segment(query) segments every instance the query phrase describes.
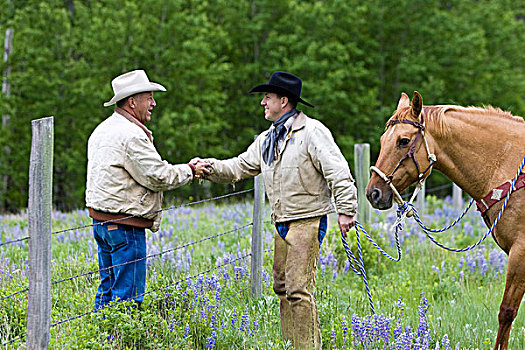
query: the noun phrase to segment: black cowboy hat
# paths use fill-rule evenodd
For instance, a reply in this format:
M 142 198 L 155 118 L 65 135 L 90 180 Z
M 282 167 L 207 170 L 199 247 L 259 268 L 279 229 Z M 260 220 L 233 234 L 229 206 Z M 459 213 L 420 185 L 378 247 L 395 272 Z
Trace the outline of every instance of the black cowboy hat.
M 313 105 L 305 101 L 300 97 L 302 85 L 301 79 L 294 75 L 290 73 L 279 71 L 274 72 L 270 78 L 269 83 L 256 86 L 249 91 L 250 93 L 257 92 L 271 92 L 276 93 L 282 96 L 285 96 L 294 100 L 302 103 L 310 107 L 314 107 Z

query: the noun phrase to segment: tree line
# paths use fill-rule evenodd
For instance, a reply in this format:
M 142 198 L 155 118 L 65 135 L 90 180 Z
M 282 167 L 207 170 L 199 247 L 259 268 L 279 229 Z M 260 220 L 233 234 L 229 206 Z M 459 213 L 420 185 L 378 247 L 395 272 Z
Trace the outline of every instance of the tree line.
M 372 162 L 380 149 L 379 140 L 386 120 L 393 112 L 401 92 L 420 91 L 426 104 L 492 105 L 525 116 L 525 3 L 508 0 L 142 0 L 5 0 L 0 9 L 0 37 L 13 30 L 12 44 L 0 63 L 4 87 L 0 96 L 1 131 L 0 136 L 0 212 L 21 210 L 27 205 L 28 175 L 32 120 L 47 116 L 55 117 L 54 182 L 54 205 L 60 210 L 83 208 L 86 171 L 86 141 L 96 125 L 113 112 L 102 103 L 112 98 L 111 79 L 123 72 L 138 68 L 146 70 L 150 79 L 166 86 L 168 92 L 155 94 L 157 102 L 149 127 L 154 133 L 156 147 L 163 158 L 172 163 L 186 162 L 195 156 L 224 158 L 236 155 L 246 149 L 256 134 L 269 127 L 259 103 L 260 96 L 247 94 L 252 86 L 267 82 L 273 70 L 291 71 L 303 79 L 303 97 L 317 107 L 300 107 L 306 114 L 322 121 L 329 127 L 347 159 L 353 165 L 353 143 L 371 143 Z M 168 193 L 168 200 L 219 194 L 230 189 L 225 185 L 195 183 Z

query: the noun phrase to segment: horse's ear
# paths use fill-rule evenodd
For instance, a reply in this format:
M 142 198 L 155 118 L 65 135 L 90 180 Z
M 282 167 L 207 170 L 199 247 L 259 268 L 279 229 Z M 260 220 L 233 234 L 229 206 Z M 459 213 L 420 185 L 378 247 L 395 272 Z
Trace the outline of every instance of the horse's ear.
M 407 94 L 403 92 L 404 93 L 402 93 L 397 106 L 397 110 L 398 110 L 404 107 L 408 107 L 410 105 L 409 100 L 409 98 Z
M 413 96 L 411 104 L 412 108 L 412 112 L 414 117 L 418 118 L 422 110 L 423 103 L 421 95 L 416 91 L 414 91 L 414 96 Z

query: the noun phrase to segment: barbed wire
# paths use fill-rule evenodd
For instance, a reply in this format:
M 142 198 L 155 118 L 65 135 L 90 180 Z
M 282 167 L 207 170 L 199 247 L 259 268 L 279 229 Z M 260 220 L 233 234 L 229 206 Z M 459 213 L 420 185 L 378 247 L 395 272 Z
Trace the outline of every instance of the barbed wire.
M 426 189 L 425 188 L 425 193 L 431 192 L 435 192 L 443 189 L 448 188 L 453 186 L 453 183 L 449 183 L 441 185 L 432 188 Z
M 220 265 L 214 267 L 207 270 L 191 276 L 186 277 L 166 286 L 160 287 L 150 291 L 141 294 L 134 297 L 135 298 L 142 297 L 149 294 L 166 289 L 171 288 L 179 284 L 184 282 L 195 278 L 201 275 L 204 275 L 210 272 L 221 268 L 228 265 L 232 265 L 232 263 L 246 258 L 252 254 L 250 253 L 234 259 Z M 115 303 L 100 308 L 95 310 L 91 310 L 87 312 L 53 323 L 50 327 L 54 327 L 61 324 L 83 317 L 87 315 L 101 311 L 115 306 L 120 303 Z
M 425 195 L 426 193 L 435 192 L 453 186 L 453 182 L 426 189 L 425 187 Z M 411 193 L 407 193 L 402 195 L 402 198 L 406 199 L 411 197 L 412 194 Z
M 80 229 L 102 225 L 106 223 L 117 223 L 124 220 L 132 218 L 143 218 L 148 215 L 156 214 L 165 211 L 179 209 L 185 207 L 212 201 L 229 197 L 253 191 L 253 189 L 246 190 L 235 192 L 224 195 L 183 204 L 176 206 L 172 205 L 172 206 L 143 214 L 138 214 L 132 215 L 117 219 L 113 219 L 99 222 L 95 224 L 82 225 L 82 226 L 70 228 L 52 232 L 52 234 L 57 234 Z
M 70 277 L 57 281 L 50 283 L 53 285 L 87 275 L 88 275 L 103 271 L 116 267 L 118 267 L 137 262 L 150 258 L 157 257 L 181 249 L 185 248 L 192 245 L 204 242 L 204 241 L 219 237 L 229 233 L 235 232 L 250 226 L 253 224 L 249 223 L 240 227 L 224 232 L 211 236 L 207 237 L 197 241 L 193 241 L 155 254 L 148 255 L 148 256 L 123 263 L 107 267 L 94 271 L 92 271 Z
M 0 298 L 0 301 L 2 301 L 10 298 L 15 296 L 15 295 L 23 293 L 28 291 L 28 288 L 25 288 L 23 289 L 8 295 Z
M 10 241 L 2 242 L 1 241 L 0 246 L 16 243 L 21 242 L 25 240 L 28 240 L 29 238 L 29 236 L 28 236 L 18 239 Z
M 141 217 L 148 215 L 154 214 L 165 211 L 172 210 L 203 203 L 221 199 L 250 192 L 252 192 L 254 188 L 235 192 L 224 195 L 188 203 L 183 204 L 176 206 L 173 205 L 169 207 L 139 215 L 139 214 L 127 216 L 122 218 L 109 220 L 101 222 L 94 224 L 88 224 L 56 231 L 51 232 L 51 234 L 58 234 L 63 233 L 74 230 L 78 230 L 104 224 L 109 222 L 114 223 L 122 221 L 127 219 Z M 14 240 L 5 242 L 0 242 L 0 247 L 6 245 L 28 240 L 31 236 L 26 236 L 19 239 Z
M 10 344 L 16 342 L 14 341 L 22 340 L 26 335 L 24 334 L 20 336 L 19 336 L 8 341 L 1 344 L 3 345 L 0 346 L 6 346 Z
M 154 254 L 149 255 L 145 257 L 137 259 L 123 263 L 84 273 L 65 278 L 60 280 L 51 282 L 51 285 L 54 285 L 81 277 L 93 274 L 99 272 L 111 269 L 111 268 L 118 267 L 137 262 L 150 258 L 157 257 L 181 249 L 185 248 L 189 246 L 204 242 L 204 241 L 219 237 L 230 233 L 238 231 L 253 225 L 253 223 L 250 223 L 231 230 L 207 237 L 197 241 L 192 241 L 176 247 Z M 18 294 L 29 291 L 27 287 L 4 297 L 0 298 L 0 301 L 10 298 Z

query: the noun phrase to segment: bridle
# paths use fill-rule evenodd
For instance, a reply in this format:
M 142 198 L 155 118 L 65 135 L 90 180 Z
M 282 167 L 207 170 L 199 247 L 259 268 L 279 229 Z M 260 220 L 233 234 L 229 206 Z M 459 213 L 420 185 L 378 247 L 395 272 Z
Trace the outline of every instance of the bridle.
M 415 165 L 418 172 L 418 182 L 413 194 L 409 202 L 411 204 L 423 186 L 424 182 L 432 170 L 433 165 L 436 163 L 437 159 L 435 154 L 431 153 L 425 135 L 425 124 L 422 114 L 420 122 L 406 119 L 398 120 L 390 120 L 387 124 L 386 129 L 400 123 L 409 124 L 417 128 L 418 131 L 407 153 L 398 163 L 392 172 L 388 176 L 378 168 L 374 166 L 370 166 L 370 170 L 376 172 L 389 186 L 393 190 L 395 200 L 400 206 L 404 203 L 403 199 L 395 187 L 392 182 L 395 173 L 406 159 L 411 158 Z M 430 162 L 427 168 L 422 173 L 419 164 L 415 155 L 416 147 L 420 137 L 423 139 L 427 154 L 427 158 Z

